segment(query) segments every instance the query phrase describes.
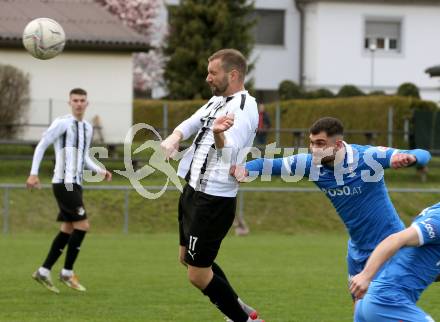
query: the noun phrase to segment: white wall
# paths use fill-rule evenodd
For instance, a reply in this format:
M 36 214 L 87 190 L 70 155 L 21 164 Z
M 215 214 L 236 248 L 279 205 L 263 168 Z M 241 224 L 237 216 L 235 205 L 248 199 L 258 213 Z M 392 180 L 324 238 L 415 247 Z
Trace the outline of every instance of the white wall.
M 370 90 L 371 74 L 371 53 L 365 52 L 363 48 L 365 18 L 370 17 L 400 18 L 402 22 L 402 53 L 389 54 L 376 52 L 375 56 L 374 81 L 375 88 L 390 91 L 394 91 L 397 86 L 408 81 L 415 83 L 420 88 L 424 98 L 440 100 L 439 81 L 430 78 L 424 71 L 427 67 L 440 64 L 440 43 L 436 41 L 440 27 L 440 6 L 416 5 L 392 5 L 332 2 L 328 3 L 320 2 L 312 7 L 308 8 L 306 18 L 306 44 L 305 65 L 306 83 L 309 87 L 326 86 L 335 90 L 341 85 L 349 83 L 354 84 L 366 90 Z
M 53 99 L 53 118 L 71 112 L 67 104 L 69 91 L 76 86 L 87 90 L 90 104 L 86 114 L 86 119 L 90 121 L 97 114 L 100 118 L 102 123 L 105 142 L 122 142 L 132 123 L 132 59 L 130 53 L 97 53 L 87 52 L 63 53 L 59 56 L 47 61 L 38 60 L 32 57 L 23 50 L 10 50 L 0 49 L 0 63 L 5 64 L 10 64 L 30 74 L 31 101 L 32 100 L 28 117 L 28 123 L 49 123 L 49 99 Z M 40 138 L 45 128 L 31 127 L 24 134 L 23 139 L 36 140 Z
M 255 69 L 253 74 L 255 81 L 255 88 L 259 90 L 277 90 L 280 82 L 284 80 L 291 80 L 299 83 L 299 56 L 300 50 L 299 46 L 300 40 L 300 17 L 293 0 L 274 0 L 270 1 L 264 0 L 257 0 L 254 5 L 258 9 L 270 9 L 285 10 L 285 41 L 284 46 L 276 46 L 260 45 L 256 44 L 252 55 L 252 59 L 256 59 Z

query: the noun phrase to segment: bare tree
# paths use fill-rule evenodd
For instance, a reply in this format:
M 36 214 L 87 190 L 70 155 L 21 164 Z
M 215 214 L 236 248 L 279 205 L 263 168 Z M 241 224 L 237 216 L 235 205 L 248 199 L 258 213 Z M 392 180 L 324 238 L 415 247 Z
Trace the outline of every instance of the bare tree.
M 17 68 L 10 65 L 0 65 L 0 138 L 5 139 L 15 138 L 23 128 L 16 124 L 23 123 L 26 119 L 29 105 L 29 76 Z

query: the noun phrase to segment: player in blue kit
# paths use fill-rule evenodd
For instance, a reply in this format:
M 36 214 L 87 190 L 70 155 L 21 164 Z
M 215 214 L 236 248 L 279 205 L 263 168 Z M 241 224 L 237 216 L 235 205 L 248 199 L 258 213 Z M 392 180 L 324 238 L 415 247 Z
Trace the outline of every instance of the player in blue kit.
M 416 305 L 421 294 L 437 277 L 440 273 L 440 202 L 422 211 L 410 227 L 400 232 L 391 235 L 379 244 L 370 257 L 363 271 L 352 279 L 350 290 L 357 298 L 362 298 L 356 305 L 354 322 L 387 322 L 391 321 L 414 322 L 433 322 L 433 319 Z M 381 274 L 376 274 L 383 267 Z
M 250 177 L 261 175 L 279 175 L 287 181 L 297 181 L 301 178 L 307 177 L 317 185 L 326 195 L 330 200 L 344 223 L 350 235 L 347 258 L 349 279 L 361 271 L 374 248 L 385 238 L 391 234 L 403 230 L 404 226 L 397 213 L 389 197 L 383 176 L 385 169 L 390 167 L 396 169 L 416 165 L 422 167 L 428 163 L 431 157 L 429 152 L 419 149 L 406 151 L 390 148 L 365 146 L 352 144 L 348 144 L 343 141 L 343 125 L 337 118 L 325 117 L 315 122 L 310 129 L 310 144 L 311 154 L 303 153 L 283 158 L 269 159 L 260 158 L 246 163 L 246 167 L 232 167 L 231 171 L 239 181 L 249 181 Z

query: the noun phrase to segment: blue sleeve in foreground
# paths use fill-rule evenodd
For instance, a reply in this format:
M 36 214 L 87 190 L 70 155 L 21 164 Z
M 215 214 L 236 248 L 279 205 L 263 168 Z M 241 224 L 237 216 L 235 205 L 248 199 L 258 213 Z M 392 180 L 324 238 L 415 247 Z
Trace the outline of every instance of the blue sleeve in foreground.
M 415 156 L 417 160 L 416 163 L 417 166 L 426 166 L 429 162 L 431 158 L 431 156 L 430 152 L 427 151 L 422 149 L 413 149 L 415 150 L 410 150 L 405 153 L 407 153 Z
M 258 172 L 259 175 L 263 174 L 280 175 L 281 175 L 281 171 L 283 164 L 283 160 L 282 158 L 272 159 L 267 159 L 261 158 L 246 163 L 246 169 L 250 172 L 248 173 L 254 172 Z M 266 173 L 269 171 L 266 171 L 270 169 L 270 173 Z

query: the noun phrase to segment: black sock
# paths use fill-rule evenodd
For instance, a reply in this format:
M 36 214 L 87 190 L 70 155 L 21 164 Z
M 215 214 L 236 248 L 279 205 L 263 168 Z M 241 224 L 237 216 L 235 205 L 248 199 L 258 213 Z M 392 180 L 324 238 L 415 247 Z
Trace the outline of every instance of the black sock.
M 73 265 L 77 257 L 80 250 L 80 246 L 85 236 L 86 232 L 86 231 L 75 229 L 74 230 L 69 241 L 64 268 L 64 269 L 71 270 L 73 269 Z
M 238 296 L 236 293 L 233 289 L 226 276 L 224 272 L 219 265 L 214 262 L 212 265 L 212 270 L 216 276 L 223 278 L 228 285 L 230 286 L 236 297 L 238 300 Z
M 71 235 L 61 231 L 60 231 L 54 239 L 46 259 L 43 264 L 42 267 L 47 268 L 49 271 L 61 255 L 65 247 L 69 240 L 70 236 Z
M 227 282 L 222 278 L 214 274 L 213 278 L 206 288 L 202 291 L 204 295 L 208 296 L 211 302 L 216 305 L 219 309 L 224 314 L 229 318 L 235 322 L 244 322 L 248 321 L 248 317 L 244 310 L 241 307 L 237 300 L 236 294 L 235 293 Z

